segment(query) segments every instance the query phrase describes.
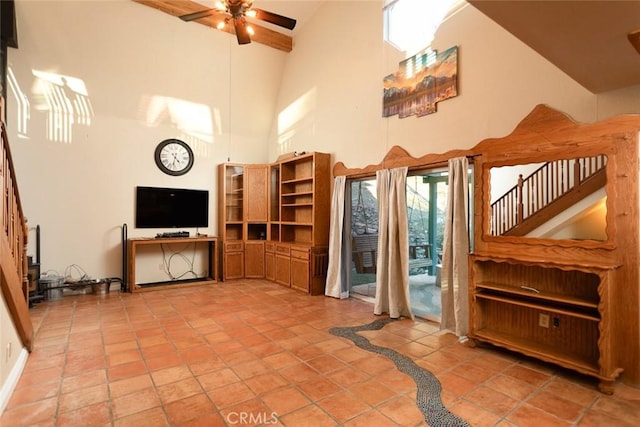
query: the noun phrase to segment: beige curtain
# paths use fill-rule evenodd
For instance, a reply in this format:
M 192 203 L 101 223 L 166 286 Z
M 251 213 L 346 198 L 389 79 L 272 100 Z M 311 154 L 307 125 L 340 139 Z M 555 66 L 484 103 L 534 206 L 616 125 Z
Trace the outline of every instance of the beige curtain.
M 325 287 L 325 295 L 337 298 L 348 298 L 349 294 L 346 274 L 347 270 L 343 265 L 349 266 L 349 263 L 344 262 L 345 257 L 349 256 L 344 247 L 343 242 L 344 214 L 345 200 L 346 176 L 338 176 L 334 178 L 334 184 L 331 203 L 330 234 L 329 237 L 329 256 L 327 276 Z
M 449 159 L 448 196 L 448 202 L 445 214 L 445 227 L 443 247 L 441 301 L 442 305 L 441 328 L 453 331 L 460 337 L 466 337 L 469 328 L 468 269 L 469 238 L 468 223 L 468 161 L 466 157 Z
M 413 320 L 413 314 L 410 307 L 409 286 L 408 251 L 408 225 L 406 199 L 406 179 L 408 168 L 404 167 L 390 170 L 381 170 L 377 172 L 377 189 L 379 216 L 379 228 L 376 285 L 376 292 L 374 310 L 374 314 L 379 315 L 387 312 L 391 318 L 409 317 Z

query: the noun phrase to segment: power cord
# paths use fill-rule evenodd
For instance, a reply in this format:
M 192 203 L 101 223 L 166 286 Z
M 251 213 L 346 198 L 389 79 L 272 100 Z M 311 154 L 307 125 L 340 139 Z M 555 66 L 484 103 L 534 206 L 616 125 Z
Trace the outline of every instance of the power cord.
M 194 267 L 196 251 L 196 242 L 191 243 L 187 243 L 185 247 L 178 251 L 171 249 L 168 244 L 161 244 L 163 259 L 164 271 L 171 280 L 179 280 L 190 274 L 195 278 L 198 278 L 198 274 L 194 271 Z M 171 264 L 174 258 L 175 257 L 179 257 L 184 260 L 189 268 L 186 271 L 179 275 L 172 274 L 171 269 Z M 187 250 L 190 246 L 194 247 L 190 259 L 182 253 Z M 173 252 L 171 255 L 167 256 L 169 249 Z
M 83 268 L 76 264 L 71 264 L 65 269 L 64 278 L 66 283 L 74 283 L 89 280 L 90 278 L 84 270 Z M 74 277 L 73 273 L 80 275 Z

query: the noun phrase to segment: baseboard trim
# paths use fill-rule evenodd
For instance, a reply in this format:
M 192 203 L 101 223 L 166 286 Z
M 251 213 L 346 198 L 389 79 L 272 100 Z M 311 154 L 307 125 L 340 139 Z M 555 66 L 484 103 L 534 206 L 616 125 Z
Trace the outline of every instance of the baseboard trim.
M 3 413 L 15 388 L 28 360 L 28 351 L 24 348 L 22 348 L 17 360 L 8 376 L 6 380 L 0 389 L 0 416 Z

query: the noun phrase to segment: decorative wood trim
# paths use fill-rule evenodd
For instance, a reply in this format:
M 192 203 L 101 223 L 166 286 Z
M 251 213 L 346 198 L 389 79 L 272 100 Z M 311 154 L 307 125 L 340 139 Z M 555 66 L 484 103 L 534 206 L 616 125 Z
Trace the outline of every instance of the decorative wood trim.
M 474 156 L 474 150 L 452 150 L 442 154 L 428 154 L 417 158 L 412 156 L 403 148 L 397 145 L 392 147 L 382 161 L 382 162 L 376 165 L 369 165 L 363 168 L 347 168 L 343 162 L 337 162 L 333 168 L 333 176 L 345 176 L 348 178 L 358 178 L 370 176 L 374 176 L 378 170 L 389 169 L 406 166 L 410 169 L 415 169 L 441 167 L 447 167 L 449 159 L 465 156 Z

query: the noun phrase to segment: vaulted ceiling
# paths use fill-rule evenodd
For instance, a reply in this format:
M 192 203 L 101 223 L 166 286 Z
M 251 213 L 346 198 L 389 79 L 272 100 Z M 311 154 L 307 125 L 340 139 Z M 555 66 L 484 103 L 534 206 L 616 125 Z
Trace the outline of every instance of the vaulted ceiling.
M 640 84 L 640 53 L 629 41 L 628 34 L 640 29 L 640 1 L 634 0 L 612 1 L 581 1 L 577 0 L 555 1 L 512 1 L 468 0 L 468 2 L 563 71 L 591 92 L 599 93 Z
M 578 0 L 551 1 L 497 0 L 467 0 L 470 4 L 533 49 L 591 92 L 598 93 L 632 86 L 640 85 L 640 51 L 632 45 L 627 35 L 640 29 L 640 0 L 604 1 Z M 297 31 L 325 0 L 283 1 L 255 0 L 256 6 L 298 20 Z M 213 0 L 132 0 L 176 16 L 196 12 L 213 6 Z M 292 50 L 295 32 L 287 32 L 272 26 L 260 24 L 251 40 L 288 52 Z M 196 21 L 201 24 L 215 27 L 217 21 L 211 16 Z M 233 29 L 230 25 L 225 31 L 233 33 Z M 640 34 L 635 38 L 640 44 Z

